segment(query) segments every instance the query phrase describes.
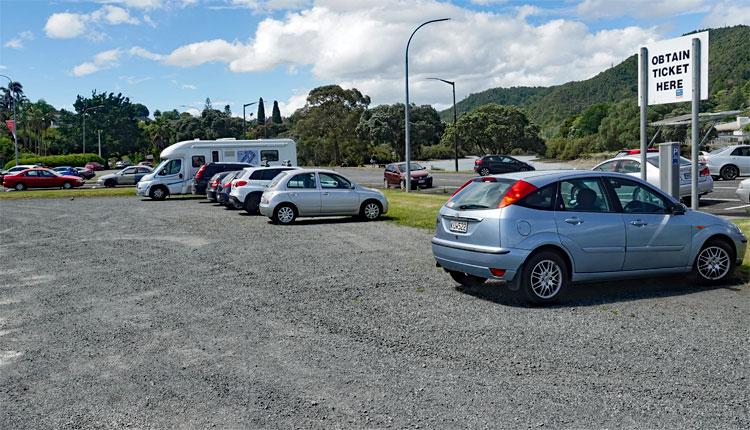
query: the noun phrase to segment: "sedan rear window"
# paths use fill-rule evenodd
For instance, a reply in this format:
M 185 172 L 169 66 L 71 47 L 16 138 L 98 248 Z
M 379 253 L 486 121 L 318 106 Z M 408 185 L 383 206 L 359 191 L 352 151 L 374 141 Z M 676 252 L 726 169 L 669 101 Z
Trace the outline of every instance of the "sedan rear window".
M 494 209 L 498 207 L 508 189 L 517 181 L 513 180 L 490 178 L 484 179 L 476 179 L 470 183 L 465 187 L 448 202 L 446 206 L 456 210 Z

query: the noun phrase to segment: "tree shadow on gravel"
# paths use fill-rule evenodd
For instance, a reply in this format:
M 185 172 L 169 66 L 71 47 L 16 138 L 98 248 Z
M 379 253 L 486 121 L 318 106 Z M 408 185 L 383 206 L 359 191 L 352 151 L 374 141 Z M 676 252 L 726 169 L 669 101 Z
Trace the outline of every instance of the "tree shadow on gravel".
M 720 289 L 739 291 L 743 288 L 750 288 L 750 284 L 747 279 L 736 277 L 726 284 L 715 286 L 706 286 L 696 285 L 684 277 L 672 276 L 654 278 L 594 283 L 582 283 L 572 285 L 566 294 L 560 299 L 559 303 L 550 307 L 574 307 L 591 306 L 656 298 L 679 296 Z M 509 290 L 505 283 L 500 281 L 489 281 L 478 287 L 468 288 L 456 285 L 456 290 L 465 294 L 502 305 L 517 307 L 534 307 L 526 302 L 521 291 L 516 292 Z
M 201 199 L 205 200 L 205 196 L 195 196 L 191 195 L 189 196 L 170 197 L 165 200 L 154 200 L 147 197 L 141 198 L 140 201 L 145 202 L 149 202 L 160 203 L 165 201 L 190 202 L 194 202 Z M 203 202 L 198 202 L 201 203 Z

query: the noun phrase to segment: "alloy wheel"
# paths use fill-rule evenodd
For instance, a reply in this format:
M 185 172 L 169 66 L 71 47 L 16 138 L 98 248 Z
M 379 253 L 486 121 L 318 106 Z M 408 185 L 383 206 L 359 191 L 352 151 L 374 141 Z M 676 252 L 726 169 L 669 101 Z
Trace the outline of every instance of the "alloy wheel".
M 295 215 L 293 209 L 287 206 L 282 206 L 284 207 L 279 208 L 277 212 L 277 217 L 279 221 L 284 224 L 287 224 L 293 221 Z
M 739 174 L 738 168 L 730 165 L 731 166 L 727 166 L 722 169 L 722 177 L 727 180 L 734 180 Z
M 535 295 L 543 299 L 549 299 L 555 296 L 561 289 L 563 281 L 563 276 L 561 268 L 552 260 L 542 260 L 535 265 L 531 273 L 530 286 Z
M 707 280 L 717 280 L 723 278 L 728 272 L 731 266 L 731 262 L 730 257 L 726 250 L 717 246 L 709 246 L 702 250 L 698 256 L 696 267 L 700 276 Z
M 373 220 L 378 218 L 380 214 L 380 210 L 379 206 L 375 203 L 371 202 L 364 206 L 364 213 L 365 217 L 369 220 Z

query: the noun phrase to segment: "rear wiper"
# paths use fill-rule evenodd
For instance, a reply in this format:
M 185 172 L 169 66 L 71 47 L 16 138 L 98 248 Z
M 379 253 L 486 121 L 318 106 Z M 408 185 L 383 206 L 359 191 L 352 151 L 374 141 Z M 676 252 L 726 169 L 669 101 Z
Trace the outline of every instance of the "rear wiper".
M 460 210 L 475 209 L 485 209 L 490 207 L 482 205 L 476 204 L 463 204 L 465 205 L 460 205 L 459 208 Z

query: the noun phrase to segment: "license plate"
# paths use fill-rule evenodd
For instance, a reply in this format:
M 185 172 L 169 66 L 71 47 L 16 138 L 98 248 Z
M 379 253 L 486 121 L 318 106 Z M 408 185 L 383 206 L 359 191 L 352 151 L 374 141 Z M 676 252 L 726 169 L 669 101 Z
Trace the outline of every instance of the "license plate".
M 418 182 L 420 183 L 424 183 L 426 181 L 424 180 L 419 180 Z
M 450 223 L 449 230 L 453 232 L 464 233 L 466 233 L 468 229 L 468 223 L 465 221 L 455 221 L 451 220 Z

